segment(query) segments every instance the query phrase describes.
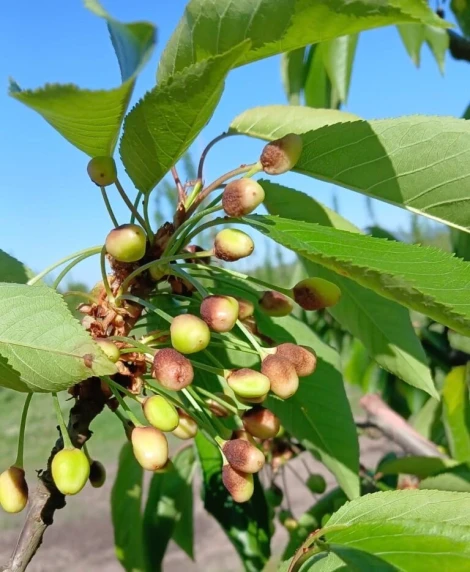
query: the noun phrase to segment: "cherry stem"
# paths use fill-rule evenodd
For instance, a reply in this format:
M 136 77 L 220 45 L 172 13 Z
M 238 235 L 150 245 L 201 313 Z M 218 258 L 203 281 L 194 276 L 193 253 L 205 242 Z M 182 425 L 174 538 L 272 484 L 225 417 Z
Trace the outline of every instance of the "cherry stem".
M 77 265 L 84 260 L 91 256 L 88 254 L 82 254 L 84 255 L 80 256 L 74 260 L 62 270 L 54 281 L 52 287 L 57 290 L 61 282 L 68 273 Z
M 103 199 L 107 210 L 110 217 L 115 227 L 119 226 L 119 224 L 116 218 L 109 200 L 105 187 L 101 186 L 100 188 L 102 196 Z
M 217 444 L 220 439 L 219 434 L 227 429 L 216 418 L 212 418 L 206 409 L 206 404 L 190 385 L 182 390 L 182 392 L 194 408 L 199 414 L 199 418 L 203 417 L 206 421 L 201 418 L 201 422 L 206 430 L 212 437 Z
M 237 325 L 252 345 L 257 352 L 261 360 L 262 360 L 269 354 L 261 347 L 256 339 L 246 326 L 239 320 L 236 321 Z
M 207 290 L 192 276 L 176 266 L 172 266 L 169 270 L 169 274 L 170 273 L 181 278 L 187 280 L 191 284 L 192 284 L 197 291 L 202 297 L 206 297 L 208 294 Z
M 126 205 L 135 218 L 141 225 L 144 228 L 148 231 L 147 227 L 146 222 L 143 218 L 130 200 L 119 180 L 116 177 L 115 185 L 118 191 Z M 144 203 L 146 198 L 144 197 Z
M 218 403 L 230 411 L 235 415 L 238 415 L 239 412 L 237 407 L 231 405 L 224 400 L 220 397 L 201 387 L 197 386 L 195 386 L 195 388 L 198 392 L 207 397 Z
M 112 380 L 109 376 L 104 376 L 103 378 L 109 386 L 113 394 L 116 398 L 122 408 L 126 413 L 131 422 L 137 427 L 141 427 L 142 425 L 135 416 L 123 398 L 120 393 L 121 391 L 125 393 L 130 397 L 137 401 L 138 401 L 137 397 L 131 393 L 126 389 Z
M 58 267 L 70 260 L 75 259 L 84 255 L 91 256 L 97 254 L 101 251 L 102 247 L 100 246 L 85 249 L 74 253 L 56 262 L 45 269 L 28 281 L 26 285 L 34 285 L 45 276 Z
M 238 135 L 238 133 L 234 133 L 224 132 L 210 141 L 203 151 L 201 155 L 198 167 L 197 176 L 199 180 L 203 180 L 203 173 L 205 160 L 208 153 L 215 144 L 222 140 L 231 136 Z
M 182 408 L 186 410 L 181 401 L 177 399 L 171 394 L 169 390 L 165 390 L 162 386 L 157 386 L 157 385 L 146 380 L 145 383 L 145 387 L 150 390 L 154 394 L 162 396 L 176 406 Z
M 121 411 L 120 409 L 113 410 L 113 412 L 117 417 L 118 417 L 122 424 L 125 430 L 127 436 L 127 428 L 131 427 L 132 429 L 133 423 L 126 414 Z
M 101 250 L 100 261 L 100 266 L 102 277 L 103 284 L 105 289 L 109 304 L 114 304 L 115 300 L 110 287 L 106 270 L 106 248 L 104 245 Z
M 84 443 L 82 447 L 82 449 L 86 456 L 91 465 L 92 459 L 89 453 L 88 448 L 86 443 Z
M 123 336 L 110 336 L 105 339 L 110 340 L 118 341 L 128 343 L 138 350 L 143 353 L 148 353 L 153 355 L 154 350 L 146 345 L 141 341 L 136 340 L 132 338 L 128 338 Z M 126 348 L 123 348 L 119 351 L 122 351 Z
M 29 393 L 26 398 L 23 408 L 20 426 L 18 445 L 16 461 L 15 462 L 15 466 L 23 470 L 24 462 L 24 445 L 25 431 L 28 412 L 33 393 Z
M 208 372 L 224 378 L 224 380 L 227 373 L 228 375 L 229 371 L 222 368 L 216 368 L 196 361 L 190 360 L 193 366 L 197 368 L 197 369 L 201 369 Z
M 96 302 L 96 297 L 95 299 L 92 295 L 85 292 L 71 290 L 64 293 L 63 292 L 63 297 L 69 297 L 71 296 L 83 298 L 89 302 L 94 303 Z
M 173 177 L 178 193 L 178 202 L 182 204 L 184 204 L 184 203 L 186 196 L 184 188 L 182 184 L 176 168 L 175 166 L 171 168 L 171 173 Z
M 138 211 L 139 204 L 142 197 L 144 193 L 142 191 L 138 191 L 138 192 L 134 201 L 133 206 L 134 207 L 132 211 L 130 220 L 130 224 L 134 224 L 135 222 L 135 217 L 136 219 L 134 212 Z
M 59 401 L 57 393 L 53 392 L 52 395 L 55 410 L 62 437 L 64 448 L 70 449 L 74 448 L 71 441 L 63 416 L 60 406 Z
M 151 226 L 152 226 L 149 219 L 149 206 L 150 194 L 152 193 L 144 193 L 143 208 L 145 223 L 144 228 L 146 228 L 149 240 L 152 244 L 154 236 Z

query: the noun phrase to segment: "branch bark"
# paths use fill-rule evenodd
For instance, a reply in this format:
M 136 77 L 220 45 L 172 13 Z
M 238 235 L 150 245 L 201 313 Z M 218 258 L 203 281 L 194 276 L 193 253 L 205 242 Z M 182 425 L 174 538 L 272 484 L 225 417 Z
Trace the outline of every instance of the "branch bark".
M 361 398 L 360 403 L 361 407 L 366 411 L 369 423 L 380 430 L 385 436 L 400 446 L 407 452 L 414 455 L 427 456 L 446 458 L 432 442 L 428 440 L 420 434 L 402 417 L 394 411 L 376 394 L 368 394 Z

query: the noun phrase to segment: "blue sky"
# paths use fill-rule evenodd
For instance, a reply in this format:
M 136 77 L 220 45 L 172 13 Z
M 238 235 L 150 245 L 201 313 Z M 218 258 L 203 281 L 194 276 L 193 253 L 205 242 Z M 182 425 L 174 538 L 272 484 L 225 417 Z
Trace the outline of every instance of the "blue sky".
M 108 88 L 119 84 L 119 70 L 104 22 L 86 10 L 80 0 L 43 0 L 38 2 L 16 0 L 3 5 L 0 39 L 0 75 L 4 89 L 0 92 L 1 156 L 0 184 L 2 201 L 0 220 L 0 247 L 38 271 L 58 259 L 77 250 L 102 243 L 111 226 L 98 191 L 86 174 L 87 157 L 64 140 L 38 115 L 6 95 L 8 77 L 12 75 L 22 88 L 36 88 L 47 82 L 74 83 L 86 88 Z M 467 105 L 470 94 L 470 67 L 447 57 L 445 77 L 441 75 L 427 47 L 423 47 L 421 67 L 417 71 L 405 51 L 395 28 L 382 28 L 361 34 L 355 62 L 349 100 L 345 109 L 365 118 L 380 118 L 421 113 L 460 116 Z M 229 77 L 221 103 L 212 120 L 192 146 L 195 156 L 210 139 L 224 131 L 235 116 L 252 106 L 286 103 L 280 77 L 279 56 L 233 71 Z M 158 43 L 156 52 L 139 79 L 133 102 L 154 85 L 157 62 L 162 50 L 184 9 L 185 0 L 109 0 L 102 3 L 114 17 L 123 21 L 148 20 L 158 25 Z M 207 162 L 207 180 L 240 164 L 255 161 L 262 146 L 260 142 L 237 137 L 226 140 L 214 148 Z M 291 173 L 276 181 L 298 188 L 331 206 L 333 186 Z M 348 190 L 337 189 L 341 213 L 361 227 L 369 224 L 362 196 Z M 408 217 L 406 211 L 378 202 L 376 210 L 379 222 L 390 229 L 407 226 Z M 71 275 L 91 284 L 99 278 L 99 259 L 91 258 Z M 116 196 L 115 210 L 119 220 L 127 220 L 126 210 Z M 126 188 L 133 195 L 132 184 L 122 175 Z

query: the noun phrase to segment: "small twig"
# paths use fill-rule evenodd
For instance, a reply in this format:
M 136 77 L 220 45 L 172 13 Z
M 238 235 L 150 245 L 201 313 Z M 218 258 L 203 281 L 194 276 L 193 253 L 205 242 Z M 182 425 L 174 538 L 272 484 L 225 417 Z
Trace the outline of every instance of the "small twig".
M 414 455 L 428 456 L 446 458 L 433 443 L 422 436 L 404 419 L 394 411 L 383 401 L 379 395 L 373 394 L 368 394 L 361 398 L 360 403 L 361 407 L 366 411 L 369 423 L 376 427 L 387 437 L 400 446 L 407 452 Z
M 172 175 L 174 179 L 177 188 L 178 194 L 178 203 L 184 203 L 184 202 L 186 198 L 186 193 L 184 188 L 182 184 L 176 169 L 176 167 L 172 167 L 171 170 Z

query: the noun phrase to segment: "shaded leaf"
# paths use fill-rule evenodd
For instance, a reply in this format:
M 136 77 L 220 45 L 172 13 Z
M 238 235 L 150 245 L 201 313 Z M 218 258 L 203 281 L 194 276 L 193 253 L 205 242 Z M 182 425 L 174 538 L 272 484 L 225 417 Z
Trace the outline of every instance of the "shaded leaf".
M 329 551 L 330 551 L 340 557 L 342 561 L 348 565 L 348 570 L 351 572 L 362 572 L 365 570 L 370 570 L 376 572 L 391 572 L 398 571 L 399 569 L 378 557 L 363 551 L 333 543 L 329 543 Z
M 376 471 L 385 475 L 394 474 L 410 474 L 418 476 L 421 479 L 438 473 L 457 465 L 457 461 L 437 457 L 417 456 L 408 456 L 387 460 L 379 464 Z
M 441 490 L 470 493 L 470 469 L 468 465 L 459 465 L 437 475 L 428 477 L 420 482 L 419 487 L 421 489 Z
M 445 62 L 445 56 L 449 47 L 449 36 L 446 30 L 432 26 L 424 26 L 426 42 L 433 54 L 439 67 L 441 73 L 444 74 Z
M 333 93 L 331 82 L 326 70 L 323 55 L 323 48 L 326 43 L 319 43 L 310 47 L 309 55 L 306 65 L 306 75 L 304 88 L 305 102 L 307 106 L 318 108 L 331 108 L 336 109 L 338 105 L 338 101 L 335 93 Z
M 213 114 L 223 91 L 225 77 L 230 69 L 248 47 L 248 43 L 244 42 L 228 52 L 193 65 L 156 86 L 141 99 L 126 117 L 120 148 L 121 158 L 128 174 L 137 188 L 144 193 L 150 192 L 155 186 L 183 155 Z
M 29 268 L 12 256 L 0 249 L 0 281 L 6 283 L 25 284 L 34 274 Z
M 168 544 L 174 533 L 178 524 L 184 519 L 187 527 L 187 538 L 185 538 L 185 546 L 192 556 L 193 533 L 192 494 L 192 479 L 194 472 L 195 464 L 194 449 L 190 445 L 181 451 L 172 459 L 174 468 L 164 473 L 156 473 L 152 479 L 144 514 L 143 527 L 144 548 L 146 557 L 147 569 L 156 572 L 162 569 L 162 564 Z
M 261 0 L 255 4 L 250 0 L 242 0 L 235 3 L 230 0 L 191 0 L 186 7 L 184 14 L 163 52 L 158 71 L 158 80 L 162 81 L 185 67 L 218 54 L 224 53 L 247 38 L 252 42 L 251 48 L 236 65 L 241 65 L 277 54 L 364 30 L 404 22 L 420 22 L 443 26 L 447 25 L 439 18 L 421 0 L 395 0 L 385 3 L 380 0 L 357 0 L 353 2 L 346 0 Z
M 425 40 L 425 27 L 421 24 L 404 24 L 396 26 L 397 28 L 405 48 L 415 65 L 419 67 L 420 63 L 421 47 Z
M 258 572 L 263 569 L 270 556 L 270 532 L 268 507 L 265 500 L 263 490 L 255 474 L 255 491 L 253 497 L 246 503 L 235 503 L 223 485 L 221 476 L 222 466 L 221 456 L 217 447 L 213 445 L 199 432 L 195 440 L 203 477 L 203 483 L 202 496 L 205 508 L 220 524 L 237 551 L 247 572 Z
M 22 90 L 14 80 L 10 85 L 10 95 L 36 111 L 66 139 L 80 150 L 91 156 L 112 155 L 116 144 L 119 132 L 133 89 L 136 77 L 151 55 L 155 42 L 155 29 L 153 25 L 142 22 L 123 24 L 110 17 L 100 6 L 96 0 L 86 0 L 86 5 L 93 11 L 106 20 L 111 39 L 116 52 L 121 71 L 122 83 L 119 87 L 109 90 L 85 90 L 71 84 L 66 85 L 50 84 L 36 90 Z
M 305 80 L 305 67 L 304 62 L 305 48 L 301 48 L 281 55 L 281 73 L 285 92 L 289 103 L 293 105 L 298 105 L 301 103 L 300 96 Z
M 427 358 L 411 323 L 409 312 L 401 306 L 333 271 L 302 257 L 304 266 L 309 276 L 319 276 L 335 283 L 340 287 L 342 294 L 340 302 L 327 310 L 331 315 L 356 338 L 363 343 L 371 357 L 381 366 L 413 386 L 421 388 L 432 393 L 434 386 L 427 362 Z M 359 229 L 339 215 L 305 194 L 279 185 L 261 181 L 266 194 L 265 205 L 271 214 L 280 215 L 286 218 L 308 222 L 313 222 L 343 230 L 360 233 Z
M 141 510 L 143 475 L 143 469 L 137 462 L 134 456 L 131 443 L 127 442 L 121 450 L 117 475 L 111 494 L 111 508 L 116 556 L 126 572 L 145 572 L 142 539 L 142 521 Z
M 0 385 L 21 391 L 54 392 L 69 388 L 75 383 L 93 376 L 110 375 L 116 372 L 116 367 L 104 354 L 91 337 L 73 317 L 63 299 L 56 291 L 45 286 L 31 286 L 0 283 L 0 354 L 8 362 L 8 366 L 1 364 Z M 18 372 L 13 375 L 12 370 Z M 20 377 L 21 384 L 17 383 Z
M 346 103 L 348 96 L 349 89 L 353 65 L 358 39 L 357 33 L 352 35 L 342 36 L 322 44 L 322 54 L 324 64 L 333 88 L 337 95 L 339 102 Z
M 296 106 L 267 106 L 246 111 L 232 122 L 230 130 L 265 139 L 274 139 L 292 131 L 303 134 L 304 150 L 295 170 L 301 173 L 348 188 L 402 207 L 466 231 L 470 231 L 470 208 L 466 208 L 470 203 L 470 122 L 450 117 L 414 116 L 391 119 L 364 121 L 353 121 L 350 115 L 336 111 L 334 126 L 332 119 L 332 111 L 319 110 Z
M 470 36 L 470 5 L 467 0 L 451 0 L 451 7 L 456 17 L 457 21 L 465 36 Z
M 443 420 L 446 434 L 452 456 L 459 461 L 470 461 L 470 427 L 468 422 L 469 416 L 469 400 L 466 376 L 467 369 L 466 366 L 458 366 L 451 369 L 444 381 L 444 385 L 442 390 L 443 408 Z

